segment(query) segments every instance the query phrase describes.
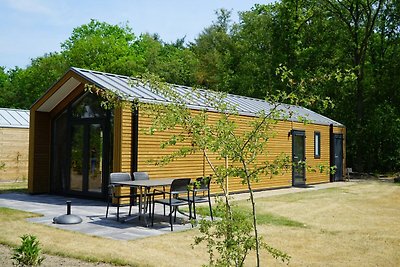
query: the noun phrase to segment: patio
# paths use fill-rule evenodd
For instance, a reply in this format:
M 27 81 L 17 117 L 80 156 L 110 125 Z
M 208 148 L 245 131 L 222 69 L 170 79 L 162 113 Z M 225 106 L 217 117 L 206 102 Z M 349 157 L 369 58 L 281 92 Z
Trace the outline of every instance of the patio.
M 67 230 L 80 232 L 85 234 L 119 240 L 132 240 L 152 236 L 160 235 L 171 232 L 168 217 L 156 216 L 163 213 L 162 206 L 156 207 L 156 212 L 154 226 L 146 227 L 143 220 L 136 219 L 123 223 L 116 221 L 116 207 L 110 207 L 110 215 L 105 219 L 106 202 L 51 195 L 33 195 L 17 193 L 7 193 L 5 194 L 0 194 L 0 207 L 5 207 L 35 213 L 44 215 L 41 217 L 37 217 L 28 219 L 30 222 L 44 224 L 49 226 Z M 82 218 L 82 223 L 66 225 L 53 223 L 53 218 L 60 215 L 66 214 L 66 203 L 69 199 L 72 203 L 71 213 Z M 174 231 L 182 231 L 193 228 L 187 218 L 177 213 L 177 221 L 174 225 Z M 119 210 L 122 218 L 128 215 L 129 207 L 124 207 Z M 138 206 L 132 206 L 132 214 L 137 212 Z M 148 218 L 149 223 L 152 221 Z

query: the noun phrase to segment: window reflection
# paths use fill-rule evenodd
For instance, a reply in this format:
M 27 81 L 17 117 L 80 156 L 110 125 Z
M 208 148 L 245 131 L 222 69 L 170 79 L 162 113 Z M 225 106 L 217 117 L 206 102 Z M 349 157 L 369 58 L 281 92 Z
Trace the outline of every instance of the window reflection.
M 101 106 L 101 99 L 100 99 L 92 94 L 86 94 L 83 96 L 75 102 L 72 108 L 72 114 L 73 118 L 97 118 L 106 117 L 106 112 Z

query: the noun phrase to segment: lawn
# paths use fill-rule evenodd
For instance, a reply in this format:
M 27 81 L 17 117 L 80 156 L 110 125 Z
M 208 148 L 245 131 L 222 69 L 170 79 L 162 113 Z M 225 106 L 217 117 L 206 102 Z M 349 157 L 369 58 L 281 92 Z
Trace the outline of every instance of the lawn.
M 15 192 L 26 193 L 28 192 L 27 187 L 27 182 L 26 180 L 24 181 L 6 182 L 0 181 L 0 193 Z
M 400 186 L 389 183 L 367 181 L 348 184 L 343 187 L 261 198 L 257 199 L 258 214 L 260 219 L 260 232 L 269 244 L 284 251 L 291 256 L 290 266 L 400 266 L 400 214 L 399 210 L 400 198 Z M 116 265 L 147 266 L 199 266 L 207 262 L 207 255 L 202 247 L 190 248 L 197 229 L 131 241 L 115 241 L 52 228 L 43 225 L 28 223 L 24 218 L 35 215 L 6 209 L 0 209 L 0 243 L 15 246 L 19 241 L 19 236 L 25 233 L 37 235 L 46 253 L 78 258 L 94 262 L 108 262 Z M 263 251 L 262 256 L 262 266 L 285 266 Z M 249 206 L 245 200 L 237 203 L 242 210 Z M 254 267 L 254 262 L 249 260 L 246 265 Z

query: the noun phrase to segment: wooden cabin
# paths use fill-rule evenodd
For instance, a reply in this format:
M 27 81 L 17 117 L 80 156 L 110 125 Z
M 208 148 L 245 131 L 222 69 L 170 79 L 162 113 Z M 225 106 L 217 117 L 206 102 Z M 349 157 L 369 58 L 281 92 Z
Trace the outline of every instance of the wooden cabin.
M 29 110 L 25 110 L 4 108 L 0 108 L 0 181 L 10 181 L 23 180 L 27 179 L 28 175 L 29 128 Z
M 150 116 L 143 116 L 140 108 L 133 111 L 129 108 L 117 108 L 111 111 L 102 109 L 99 97 L 85 90 L 85 85 L 89 84 L 104 89 L 127 95 L 140 102 L 153 103 L 165 103 L 166 99 L 144 86 L 132 85 L 129 77 L 76 68 L 72 68 L 39 99 L 32 105 L 30 117 L 29 192 L 77 195 L 88 197 L 105 198 L 110 172 L 124 172 L 147 171 L 151 178 L 165 178 L 196 177 L 210 174 L 210 170 L 205 161 L 203 155 L 191 155 L 161 167 L 148 161 L 170 152 L 160 149 L 160 142 L 168 137 L 168 133 L 159 133 L 151 135 L 145 133 L 151 122 Z M 305 115 L 310 123 L 306 124 L 295 121 L 280 121 L 276 126 L 276 137 L 269 141 L 272 155 L 283 152 L 291 156 L 294 161 L 307 159 L 309 165 L 337 166 L 337 171 L 334 176 L 327 173 L 312 173 L 291 171 L 271 179 L 263 179 L 255 185 L 256 189 L 263 189 L 298 186 L 342 180 L 343 172 L 345 168 L 345 127 L 339 123 L 305 108 L 291 106 L 297 115 Z M 268 108 L 268 103 L 262 100 L 234 95 L 228 95 L 227 100 L 237 105 L 239 113 L 236 121 L 245 128 L 249 119 L 253 118 L 258 111 Z M 229 178 L 228 187 L 231 192 L 239 192 L 247 189 L 234 177 Z M 195 111 L 207 108 L 207 102 L 199 100 L 189 107 Z M 191 90 L 187 87 L 173 85 L 174 89 L 180 92 Z M 217 118 L 218 114 L 209 111 L 209 119 Z M 213 187 L 213 192 L 217 192 L 217 188 Z

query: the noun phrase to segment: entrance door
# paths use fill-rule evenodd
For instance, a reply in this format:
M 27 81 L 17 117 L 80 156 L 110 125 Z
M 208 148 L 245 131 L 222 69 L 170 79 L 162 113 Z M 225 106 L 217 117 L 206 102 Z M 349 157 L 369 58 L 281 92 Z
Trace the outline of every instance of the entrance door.
M 303 131 L 294 131 L 296 130 L 292 131 L 292 160 L 293 164 L 292 173 L 292 182 L 293 186 L 304 186 L 306 178 L 305 177 L 305 158 L 306 160 L 305 153 L 305 132 Z
M 341 134 L 334 134 L 334 162 L 336 167 L 336 171 L 334 177 L 334 181 L 339 181 L 343 180 L 343 135 Z
M 102 164 L 103 160 L 104 134 L 102 123 L 94 123 L 90 119 L 89 122 L 81 122 L 73 123 L 71 134 L 71 149 L 70 151 L 71 155 L 70 168 L 69 191 L 78 194 L 88 195 L 93 194 L 102 194 L 102 184 L 103 171 Z

